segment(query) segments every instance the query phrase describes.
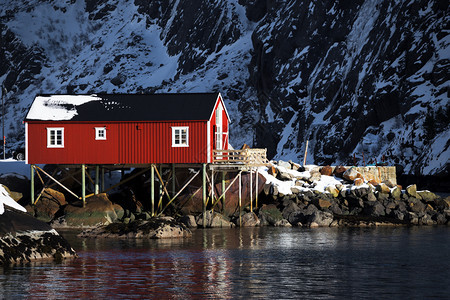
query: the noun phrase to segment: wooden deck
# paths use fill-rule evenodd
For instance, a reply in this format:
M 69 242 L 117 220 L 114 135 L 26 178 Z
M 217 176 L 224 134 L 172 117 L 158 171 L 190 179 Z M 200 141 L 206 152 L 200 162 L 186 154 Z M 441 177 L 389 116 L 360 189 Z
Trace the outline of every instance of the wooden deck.
M 255 167 L 266 166 L 269 162 L 266 155 L 267 149 L 244 149 L 240 150 L 213 150 L 213 164 L 224 165 L 233 165 L 237 166 L 241 165 L 247 167 Z

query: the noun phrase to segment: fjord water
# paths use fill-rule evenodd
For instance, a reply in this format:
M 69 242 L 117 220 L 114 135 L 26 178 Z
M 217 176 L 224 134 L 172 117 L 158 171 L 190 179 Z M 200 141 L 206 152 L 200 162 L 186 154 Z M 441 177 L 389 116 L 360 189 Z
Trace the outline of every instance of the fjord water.
M 130 240 L 84 239 L 77 238 L 74 232 L 62 232 L 78 252 L 79 258 L 58 263 L 46 262 L 23 264 L 0 269 L 0 294 L 2 298 L 65 299 L 69 298 L 90 299 L 140 299 L 144 298 L 177 299 L 225 299 L 248 298 L 287 299 L 359 299 L 363 298 L 380 299 L 448 299 L 450 292 L 450 227 L 318 228 L 311 229 L 297 228 L 196 229 L 192 238 L 171 240 Z

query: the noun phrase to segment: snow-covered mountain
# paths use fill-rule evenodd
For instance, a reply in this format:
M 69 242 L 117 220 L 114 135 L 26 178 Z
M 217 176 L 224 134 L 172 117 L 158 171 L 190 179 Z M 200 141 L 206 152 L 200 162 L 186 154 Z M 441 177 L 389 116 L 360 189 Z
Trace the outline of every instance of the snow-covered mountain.
M 363 152 L 367 161 L 385 156 L 389 163 L 402 165 L 407 173 L 432 174 L 450 174 L 450 105 L 449 100 L 450 30 L 448 1 L 434 0 L 392 1 L 384 0 L 338 0 L 308 1 L 227 0 L 221 1 L 175 0 L 34 0 L 24 1 L 2 0 L 0 4 L 0 82 L 6 86 L 6 131 L 9 145 L 22 143 L 24 134 L 22 121 L 32 100 L 38 93 L 140 93 L 220 91 L 226 100 L 232 120 L 231 142 L 236 148 L 246 143 L 256 147 L 267 147 L 271 157 L 302 161 L 307 140 L 309 140 L 307 163 L 326 164 L 351 163 L 354 152 L 360 160 Z

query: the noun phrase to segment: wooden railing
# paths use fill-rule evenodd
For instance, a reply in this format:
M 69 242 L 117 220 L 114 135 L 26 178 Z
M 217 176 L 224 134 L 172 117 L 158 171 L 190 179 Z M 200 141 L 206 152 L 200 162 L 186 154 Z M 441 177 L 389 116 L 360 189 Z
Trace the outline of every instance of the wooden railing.
M 267 154 L 266 156 L 267 149 L 243 149 L 241 150 L 213 150 L 213 163 L 235 164 L 243 164 L 249 166 L 264 166 L 268 164 Z

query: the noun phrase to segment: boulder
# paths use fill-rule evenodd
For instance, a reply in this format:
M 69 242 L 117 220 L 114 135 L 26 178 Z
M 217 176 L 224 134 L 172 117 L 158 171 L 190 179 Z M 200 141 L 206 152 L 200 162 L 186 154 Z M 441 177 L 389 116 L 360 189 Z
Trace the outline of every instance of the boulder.
M 391 195 L 391 197 L 397 200 L 400 200 L 401 198 L 401 189 L 396 186 L 397 187 L 395 187 L 390 191 Z
M 149 220 L 136 220 L 129 223 L 114 223 L 106 225 L 101 225 L 95 228 L 86 230 L 79 235 L 80 237 L 89 238 L 135 238 L 139 239 L 146 238 L 154 239 L 175 238 L 183 238 L 192 236 L 192 232 L 183 224 L 174 220 L 172 217 L 162 217 L 158 218 L 152 218 Z
M 290 160 L 289 162 L 291 165 L 293 170 L 300 172 L 306 171 L 305 170 L 305 168 L 299 164 L 296 163 Z
M 260 225 L 260 221 L 256 214 L 253 212 L 249 212 L 243 215 L 241 220 L 242 222 L 242 227 L 255 227 Z
M 419 224 L 419 220 L 418 216 L 414 213 L 412 212 L 408 212 L 405 217 L 407 218 L 405 218 L 410 224 L 417 225 Z
M 366 199 L 369 201 L 377 201 L 377 199 L 375 195 L 371 190 L 366 196 Z
M 449 209 L 450 209 L 450 196 L 447 197 L 443 199 L 436 199 L 435 201 L 437 210 L 443 211 Z
M 343 178 L 343 174 L 347 171 L 347 170 L 348 169 L 343 166 L 336 166 L 333 172 L 334 175 L 339 178 Z
M 269 194 L 273 193 L 273 187 L 272 189 L 273 184 L 269 182 L 267 182 L 264 184 L 264 188 L 263 190 L 265 195 L 271 195 Z
M 282 213 L 282 217 L 285 219 L 289 220 L 289 217 L 292 213 L 297 212 L 301 210 L 297 204 L 292 201 L 290 201 L 288 205 L 283 209 Z
M 330 201 L 319 198 L 317 198 L 312 201 L 315 206 L 316 204 L 316 207 L 322 209 L 322 210 L 325 209 L 329 208 L 332 204 Z
M 389 186 L 384 183 L 381 183 L 375 187 L 377 192 L 379 193 L 386 194 L 390 194 L 390 190 Z
M 439 198 L 439 196 L 438 196 L 433 193 L 429 191 L 425 190 L 426 191 L 418 191 L 417 193 L 418 197 L 417 198 L 421 199 L 426 202 L 433 202 Z
M 290 189 L 293 194 L 299 194 L 301 191 L 300 187 L 296 186 L 291 186 Z
M 0 174 L 0 184 L 2 184 L 10 190 L 12 198 L 17 201 L 21 200 L 23 198 L 29 198 L 30 194 L 30 182 L 28 178 L 22 175 L 14 173 L 8 173 L 6 174 Z
M 284 181 L 288 181 L 293 179 L 294 177 L 294 175 L 289 172 L 284 168 L 278 168 L 278 173 L 277 178 Z
M 46 223 L 38 220 L 26 213 L 6 208 L 4 212 L 0 216 L 0 265 L 7 265 L 11 263 L 25 263 L 39 259 L 53 259 L 57 261 L 71 257 L 76 257 L 76 253 L 71 247 L 68 242 Z
M 268 167 L 268 174 L 272 175 L 272 176 L 276 177 L 278 172 L 277 171 L 276 167 L 272 165 Z
M 67 205 L 64 210 L 64 216 L 65 224 L 70 227 L 89 227 L 101 225 L 106 225 L 112 223 L 118 219 L 115 208 L 113 204 L 108 198 L 107 194 L 103 193 L 87 198 L 85 207 L 80 207 L 71 205 Z
M 205 227 L 214 228 L 222 228 L 222 227 L 226 228 L 233 227 L 233 223 L 232 223 L 224 216 L 216 212 L 213 213 L 210 209 L 209 211 L 206 211 L 205 216 Z M 201 214 L 196 218 L 196 222 L 199 227 L 203 227 L 203 214 Z
M 367 204 L 366 204 L 364 208 L 364 213 L 371 216 L 376 217 L 385 216 L 386 214 L 385 207 L 379 202 L 371 202 Z
M 288 220 L 284 219 L 278 221 L 273 225 L 276 227 L 292 227 L 292 226 L 289 222 Z
M 279 160 L 278 162 L 278 166 L 284 167 L 284 168 L 288 169 L 292 169 L 292 167 L 290 163 L 288 162 L 282 161 L 284 160 Z
M 417 213 L 421 213 L 425 211 L 426 206 L 424 203 L 419 200 L 415 198 L 409 198 L 408 202 L 409 206 L 409 209 L 413 212 Z
M 58 212 L 63 206 L 67 205 L 64 194 L 50 188 L 46 188 L 34 206 L 35 217 L 40 220 L 45 222 L 49 222 L 53 220 Z
M 321 179 L 321 173 L 318 171 L 311 171 L 310 173 L 311 175 L 309 179 L 307 180 L 310 182 L 320 181 Z
M 322 175 L 331 176 L 333 174 L 333 170 L 331 166 L 327 165 L 329 166 L 325 166 L 320 169 L 321 176 Z
M 409 185 L 406 189 L 406 192 L 408 196 L 412 197 L 417 198 L 417 187 L 414 183 L 413 185 Z
M 352 167 L 353 168 L 351 168 L 347 170 L 343 173 L 343 178 L 347 180 L 348 181 L 352 182 L 357 178 L 363 178 L 362 174 L 356 170 L 356 169 Z
M 327 212 L 319 211 L 317 211 L 310 215 L 308 219 L 308 225 L 311 227 L 328 227 L 333 221 L 333 216 L 331 213 Z
M 184 224 L 186 227 L 191 228 L 196 228 L 197 226 L 197 224 L 194 216 L 192 215 L 186 215 L 180 218 L 180 222 Z
M 330 185 L 325 188 L 325 191 L 329 193 L 335 198 L 337 198 L 339 194 L 339 192 L 338 188 L 334 185 Z
M 364 184 L 364 180 L 361 178 L 356 178 L 353 183 L 355 186 L 360 186 Z
M 259 210 L 258 216 L 261 222 L 261 224 L 266 224 L 274 226 L 279 221 L 283 220 L 283 216 L 279 209 L 273 204 L 269 204 L 267 205 L 263 205 Z
M 384 180 L 381 182 L 383 183 L 389 187 L 389 188 L 393 188 L 396 187 L 396 184 L 392 181 L 388 179 Z

